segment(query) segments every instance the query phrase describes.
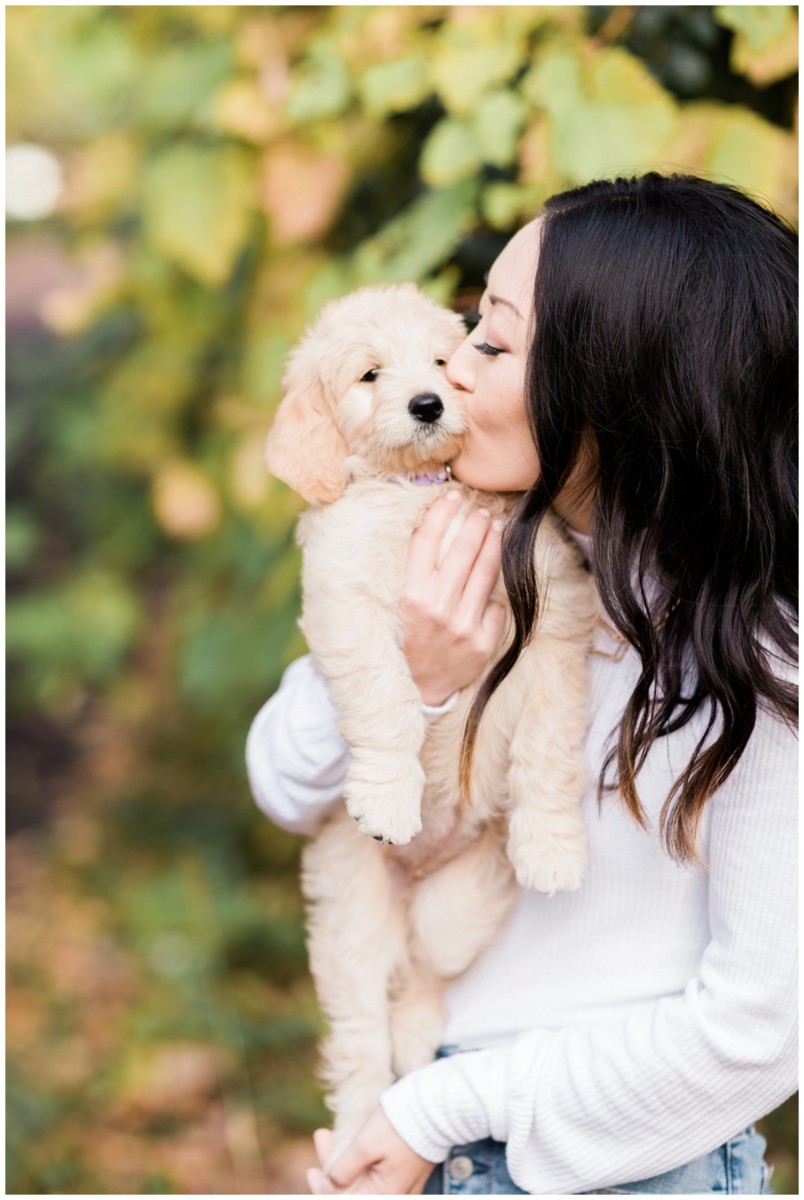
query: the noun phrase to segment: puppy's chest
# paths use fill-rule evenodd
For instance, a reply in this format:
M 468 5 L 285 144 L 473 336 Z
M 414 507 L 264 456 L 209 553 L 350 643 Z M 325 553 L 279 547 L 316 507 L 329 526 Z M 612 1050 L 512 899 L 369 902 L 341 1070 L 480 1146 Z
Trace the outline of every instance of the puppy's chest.
M 304 551 L 303 578 L 306 604 L 315 599 L 319 591 L 349 592 L 376 597 L 382 604 L 395 605 L 401 593 L 407 549 L 411 536 L 423 513 L 439 492 L 439 488 L 427 486 L 419 487 L 378 481 L 352 485 L 338 501 L 325 507 L 311 509 L 301 517 L 298 529 L 298 540 Z

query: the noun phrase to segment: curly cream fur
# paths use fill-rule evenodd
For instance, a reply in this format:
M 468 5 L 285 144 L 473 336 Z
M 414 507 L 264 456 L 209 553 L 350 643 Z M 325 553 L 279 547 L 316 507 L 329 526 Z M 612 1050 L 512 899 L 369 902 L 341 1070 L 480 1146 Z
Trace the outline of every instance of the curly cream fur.
M 591 580 L 556 522 L 545 521 L 536 544 L 537 567 L 548 594 L 534 638 L 487 708 L 476 742 L 470 799 L 459 800 L 457 749 L 475 689 L 466 688 L 455 707 L 428 726 L 402 651 L 399 607 L 407 546 L 413 530 L 445 485 L 417 485 L 401 477 L 404 471 L 431 472 L 455 455 L 466 423 L 460 396 L 447 382 L 442 366 L 465 335 L 461 321 L 408 285 L 365 289 L 327 305 L 289 359 L 280 407 L 268 444 L 268 466 L 313 504 L 300 522 L 304 602 L 303 629 L 327 681 L 352 758 L 344 790 L 345 805 L 304 852 L 303 885 L 309 905 L 310 958 L 321 1004 L 331 1026 L 322 1057 L 339 1146 L 357 1131 L 394 1078 L 432 1059 L 443 1028 L 442 996 L 446 981 L 464 971 L 492 941 L 509 913 L 519 885 L 550 893 L 579 887 L 586 864 L 586 837 L 579 810 L 585 782 L 583 747 L 586 725 L 586 658 L 596 612 Z M 484 494 L 450 483 L 463 497 L 446 544 L 468 512 L 481 505 L 499 514 L 509 511 L 513 498 Z M 412 419 L 408 400 L 425 392 L 440 396 L 445 412 L 429 426 Z M 362 378 L 378 369 L 374 382 Z

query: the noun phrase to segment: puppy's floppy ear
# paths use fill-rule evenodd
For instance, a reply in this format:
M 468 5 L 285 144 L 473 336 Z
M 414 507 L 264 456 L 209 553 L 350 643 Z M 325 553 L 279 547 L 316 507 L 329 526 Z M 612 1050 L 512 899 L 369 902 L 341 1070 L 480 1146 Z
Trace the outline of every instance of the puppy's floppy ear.
M 349 449 L 334 420 L 333 407 L 327 396 L 315 362 L 311 361 L 310 347 L 301 346 L 292 356 L 282 386 L 282 399 L 266 444 L 266 462 L 271 473 L 286 483 L 311 504 L 332 502 L 340 496 L 345 486 L 343 467 Z

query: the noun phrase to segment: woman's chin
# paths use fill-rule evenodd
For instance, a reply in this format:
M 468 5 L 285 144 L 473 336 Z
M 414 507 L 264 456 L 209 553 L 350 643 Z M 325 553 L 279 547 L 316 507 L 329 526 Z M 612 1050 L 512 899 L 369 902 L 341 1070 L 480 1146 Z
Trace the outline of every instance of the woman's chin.
M 494 453 L 495 447 L 488 448 L 482 444 L 473 446 L 465 442 L 460 452 L 449 462 L 454 478 L 466 486 L 483 491 L 502 493 L 516 493 L 528 491 L 539 475 L 538 463 L 532 451 L 524 454 L 521 449 L 505 447 L 503 453 Z
M 466 455 L 464 451 L 459 451 L 450 461 L 450 466 L 453 477 L 468 487 L 482 488 L 482 485 L 476 481 L 477 475 L 477 471 L 473 470 L 472 457 Z
M 450 466 L 453 477 L 465 486 L 481 491 L 494 492 L 512 492 L 526 490 L 527 485 L 523 486 L 516 478 L 514 472 L 503 470 L 499 471 L 489 470 L 489 463 L 479 463 L 473 460 L 472 456 L 461 453 L 450 461 Z

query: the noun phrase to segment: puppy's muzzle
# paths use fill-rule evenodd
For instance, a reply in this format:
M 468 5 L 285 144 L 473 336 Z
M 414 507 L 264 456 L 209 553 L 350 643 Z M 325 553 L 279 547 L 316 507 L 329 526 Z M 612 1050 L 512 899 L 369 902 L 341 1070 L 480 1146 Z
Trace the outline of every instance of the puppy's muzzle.
M 433 393 L 424 393 L 416 396 L 410 400 L 408 407 L 410 414 L 418 421 L 425 424 L 432 424 L 441 416 L 444 410 L 443 404 L 439 396 Z

